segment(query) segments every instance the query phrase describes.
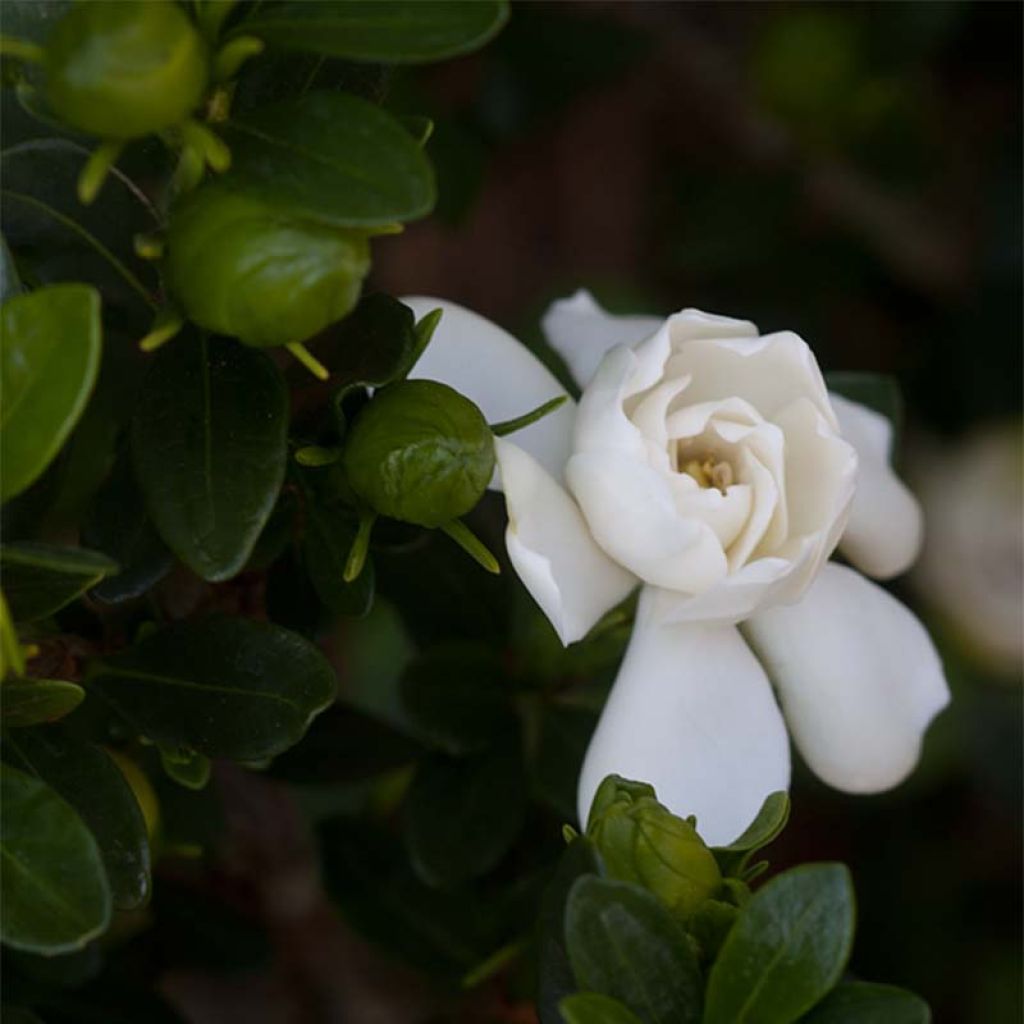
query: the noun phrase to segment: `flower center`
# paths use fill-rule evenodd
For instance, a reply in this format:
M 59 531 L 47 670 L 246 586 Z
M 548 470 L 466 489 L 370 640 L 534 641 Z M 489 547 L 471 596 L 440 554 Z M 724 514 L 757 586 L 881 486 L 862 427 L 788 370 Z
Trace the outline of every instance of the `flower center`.
M 696 456 L 677 449 L 676 456 L 676 467 L 678 471 L 691 477 L 703 488 L 717 488 L 723 495 L 736 478 L 732 466 L 728 461 L 721 460 L 711 452 Z

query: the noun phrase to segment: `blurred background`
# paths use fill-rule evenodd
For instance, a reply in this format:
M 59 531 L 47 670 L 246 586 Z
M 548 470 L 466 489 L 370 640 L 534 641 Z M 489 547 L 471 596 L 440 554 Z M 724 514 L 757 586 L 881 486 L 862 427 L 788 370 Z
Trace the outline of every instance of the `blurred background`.
M 563 373 L 538 331 L 548 302 L 586 286 L 612 311 L 666 313 L 689 306 L 753 320 L 765 331 L 795 329 L 812 344 L 824 369 L 890 373 L 905 396 L 898 459 L 926 509 L 928 541 L 920 564 L 893 589 L 924 618 L 944 656 L 954 700 L 928 733 L 920 769 L 895 793 L 854 799 L 827 789 L 796 764 L 791 825 L 768 853 L 775 870 L 808 860 L 842 860 L 852 867 L 860 907 L 852 973 L 916 990 L 931 1003 L 937 1024 L 1012 1024 L 1022 1019 L 1022 839 L 1021 44 L 1023 6 L 1015 3 L 514 3 L 507 29 L 479 55 L 424 70 L 339 69 L 351 89 L 354 75 L 396 113 L 430 115 L 441 197 L 434 217 L 376 245 L 372 290 L 442 296 L 466 304 L 509 328 Z M 511 574 L 485 579 L 456 551 L 387 536 L 375 554 L 379 599 L 368 619 L 338 623 L 311 599 L 288 555 L 215 591 L 178 571 L 157 596 L 174 618 L 205 607 L 262 614 L 320 639 L 341 675 L 345 704 L 319 717 L 305 742 L 261 773 L 217 764 L 214 783 L 198 794 L 155 781 L 166 848 L 151 908 L 110 937 L 104 971 L 94 948 L 54 960 L 13 955 L 4 964 L 47 993 L 46 1022 L 291 1023 L 533 1022 L 530 935 L 540 890 L 561 847 L 560 824 L 572 817 L 575 773 L 629 630 L 623 622 L 566 655 Z M 498 714 L 492 753 L 524 729 L 531 762 L 495 776 L 480 819 L 426 800 L 422 767 L 474 773 L 476 753 L 455 765 L 409 738 L 409 672 L 425 683 L 439 676 L 507 681 L 521 723 Z M 505 829 L 487 874 L 435 889 L 423 883 L 422 855 L 451 872 Z M 501 507 L 498 501 L 479 510 L 473 527 L 500 551 Z M 435 821 L 420 822 L 417 865 L 402 799 L 414 786 L 412 803 Z
M 897 377 L 906 401 L 901 467 L 926 506 L 929 542 L 918 568 L 895 589 L 926 620 L 944 655 L 955 700 L 928 734 L 922 766 L 898 792 L 874 799 L 845 798 L 799 773 L 793 790 L 793 821 L 771 857 L 776 865 L 831 858 L 851 863 L 858 889 L 860 925 L 852 968 L 863 976 L 905 985 L 928 997 L 938 1022 L 1008 1022 L 1021 1020 L 1021 636 L 1022 630 L 1021 405 L 1021 5 L 1008 3 L 534 3 L 517 4 L 505 33 L 479 57 L 392 84 L 390 104 L 399 110 L 407 95 L 438 120 L 432 144 L 443 196 L 437 216 L 379 249 L 376 284 L 396 294 L 423 293 L 457 299 L 536 343 L 538 318 L 548 302 L 585 285 L 614 311 L 665 313 L 687 306 L 753 319 L 765 331 L 793 328 L 810 341 L 825 369 L 880 371 Z

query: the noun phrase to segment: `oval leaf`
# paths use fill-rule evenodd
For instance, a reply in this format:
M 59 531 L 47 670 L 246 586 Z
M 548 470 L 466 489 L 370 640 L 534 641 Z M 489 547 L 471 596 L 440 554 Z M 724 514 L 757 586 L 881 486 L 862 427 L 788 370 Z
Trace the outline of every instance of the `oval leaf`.
M 810 864 L 787 871 L 768 882 L 740 912 L 711 971 L 708 984 L 705 1024 L 789 1024 L 811 1007 L 836 983 L 849 957 L 854 927 L 854 896 L 848 870 L 841 864 Z
M 231 341 L 187 338 L 170 345 L 157 356 L 144 382 L 132 426 L 132 445 L 136 475 L 150 515 L 164 541 L 178 557 L 203 578 L 214 582 L 230 578 L 242 569 L 272 511 L 284 477 L 287 455 L 288 396 L 280 373 L 265 354 Z
M 281 212 L 337 226 L 373 227 L 420 217 L 432 210 L 436 197 L 433 169 L 421 148 L 398 121 L 378 107 L 348 94 L 324 92 L 278 103 L 231 122 L 227 129 L 232 151 L 232 169 L 226 179 L 233 189 L 270 203 Z
M 135 646 L 96 665 L 87 684 L 101 693 L 139 733 L 161 744 L 186 746 L 209 757 L 227 757 L 245 761 L 269 758 L 300 740 L 313 717 L 333 700 L 336 680 L 330 665 L 316 647 L 287 629 L 243 619 L 217 617 L 201 621 L 179 623 L 153 633 Z
M 695 1024 L 701 1020 L 702 982 L 696 958 L 684 931 L 654 895 L 635 885 L 586 875 L 575 882 L 566 905 L 565 926 L 568 955 L 579 988 L 594 991 L 618 1000 L 650 1024 Z
M 423 881 L 435 886 L 454 886 L 479 876 L 495 867 L 511 846 L 521 828 L 525 813 L 525 788 L 518 744 L 510 743 L 477 757 L 458 760 L 444 757 L 427 758 L 421 763 L 405 802 L 404 841 L 414 868 Z
M 642 1020 L 619 1001 L 597 993 L 577 993 L 563 999 L 559 1005 L 561 1015 L 566 1024 L 643 1024 Z
M 501 29 L 509 15 L 505 0 L 392 0 L 299 0 L 260 11 L 239 25 L 238 32 L 259 37 L 270 46 L 308 51 L 355 60 L 389 63 L 423 63 L 465 54 L 481 47 Z
M 74 682 L 40 679 L 9 679 L 0 686 L 0 722 L 5 727 L 26 727 L 56 720 L 66 715 L 81 703 L 85 695 L 84 690 Z
M 849 982 L 838 986 L 806 1016 L 801 1018 L 801 1024 L 930 1024 L 931 1014 L 928 1005 L 914 993 L 894 986 L 861 982 Z
M 16 296 L 5 303 L 0 311 L 2 350 L 0 357 L 0 499 L 5 501 L 29 486 L 55 457 L 83 411 L 96 380 L 101 354 L 100 297 L 96 290 L 85 285 L 69 284 L 47 287 L 30 294 Z
M 117 573 L 119 566 L 104 555 L 85 549 L 30 542 L 16 542 L 0 547 L 0 561 L 6 597 L 14 620 L 20 622 L 44 618 L 65 606 L 106 576 Z
M 9 946 L 31 952 L 54 954 L 78 949 L 107 928 L 111 911 L 110 892 L 97 843 L 76 812 L 41 780 L 5 764 L 0 764 L 0 856 L 3 868 L 0 872 L 0 939 Z
M 145 903 L 150 893 L 150 857 L 145 821 L 138 802 L 120 770 L 101 748 L 78 738 L 60 725 L 18 730 L 5 740 L 5 752 L 21 769 L 41 779 L 75 810 L 90 830 L 99 848 L 109 883 L 114 906 L 120 909 L 133 909 Z

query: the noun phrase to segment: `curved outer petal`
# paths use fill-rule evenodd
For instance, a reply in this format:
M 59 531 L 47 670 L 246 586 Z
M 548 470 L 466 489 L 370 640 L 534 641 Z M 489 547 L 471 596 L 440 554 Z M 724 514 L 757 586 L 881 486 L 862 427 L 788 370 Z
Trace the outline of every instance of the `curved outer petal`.
M 509 516 L 506 541 L 509 556 L 521 580 L 552 623 L 562 642 L 566 645 L 583 637 L 602 615 L 624 599 L 638 582 L 635 577 L 607 557 L 594 541 L 572 497 L 532 457 L 513 443 L 497 438 L 496 450 Z
M 862 571 L 877 578 L 887 579 L 905 572 L 917 558 L 923 539 L 923 517 L 917 500 L 891 468 L 892 425 L 886 417 L 867 407 L 832 393 L 831 400 L 838 418 L 842 435 L 857 450 L 859 461 L 856 488 L 846 529 L 840 541 L 840 550 Z
M 554 302 L 542 318 L 542 329 L 552 347 L 564 359 L 574 378 L 581 388 L 586 386 L 607 350 L 621 344 L 632 345 L 654 333 L 663 323 L 663 318 L 651 316 L 619 316 L 610 314 L 600 307 L 589 292 L 581 289 L 571 296 Z
M 578 808 L 581 821 L 585 822 L 595 791 L 605 776 L 612 773 L 654 785 L 660 801 L 679 816 L 696 815 L 699 834 L 711 845 L 725 845 L 741 834 L 754 818 L 767 794 L 787 788 L 789 780 L 789 748 L 785 727 L 765 673 L 734 626 L 658 625 L 650 616 L 652 594 L 646 587 L 641 596 L 632 640 L 586 756 L 580 780 Z
M 830 563 L 825 566 L 801 602 L 756 613 L 743 629 L 778 689 L 790 732 L 809 766 L 828 784 L 849 793 L 874 793 L 896 786 L 910 773 L 918 760 L 923 733 L 934 716 L 948 703 L 949 694 L 939 657 L 924 627 L 910 611 L 888 593 L 849 568 Z
M 404 297 L 400 300 L 412 309 L 417 320 L 438 307 L 444 312 L 431 341 L 409 375 L 410 379 L 427 379 L 439 381 L 456 389 L 475 403 L 490 423 L 513 419 L 566 392 L 554 376 L 526 347 L 503 329 L 477 314 L 449 301 L 427 297 Z M 560 408 L 515 434 L 515 443 L 533 456 L 557 479 L 561 478 L 570 450 L 575 404 L 570 397 Z

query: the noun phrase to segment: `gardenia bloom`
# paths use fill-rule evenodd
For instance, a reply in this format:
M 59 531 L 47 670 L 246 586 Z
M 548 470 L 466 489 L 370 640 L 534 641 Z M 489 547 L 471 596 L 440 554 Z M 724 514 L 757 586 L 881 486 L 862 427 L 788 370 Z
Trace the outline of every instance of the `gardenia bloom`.
M 789 787 L 790 761 L 786 724 L 809 766 L 826 782 L 847 792 L 870 793 L 893 787 L 907 776 L 918 759 L 923 731 L 949 698 L 939 658 L 923 626 L 902 604 L 852 569 L 827 560 L 835 548 L 862 571 L 883 579 L 905 571 L 921 543 L 920 507 L 889 467 L 891 428 L 884 416 L 828 392 L 809 346 L 791 331 L 761 336 L 752 323 L 688 309 L 664 319 L 608 315 L 584 291 L 554 305 L 544 319 L 544 331 L 583 389 L 582 397 L 495 446 L 508 513 L 507 552 L 518 574 L 565 644 L 581 639 L 606 612 L 641 587 L 632 639 L 588 750 L 579 785 L 579 817 L 585 821 L 596 787 L 611 772 L 653 784 L 661 801 L 679 815 L 696 814 L 702 836 L 711 844 L 726 844 L 744 831 L 769 793 Z M 439 299 L 404 299 L 418 317 L 441 306 L 441 324 L 411 376 L 443 381 L 475 401 L 490 422 L 510 419 L 565 391 L 537 358 L 502 329 L 466 309 Z

